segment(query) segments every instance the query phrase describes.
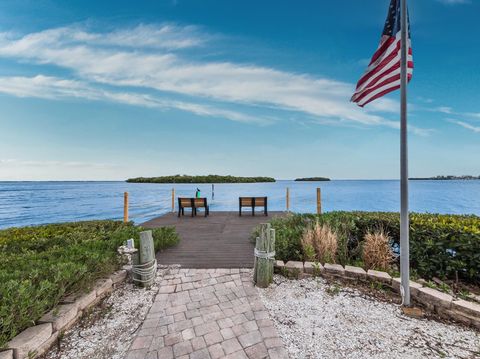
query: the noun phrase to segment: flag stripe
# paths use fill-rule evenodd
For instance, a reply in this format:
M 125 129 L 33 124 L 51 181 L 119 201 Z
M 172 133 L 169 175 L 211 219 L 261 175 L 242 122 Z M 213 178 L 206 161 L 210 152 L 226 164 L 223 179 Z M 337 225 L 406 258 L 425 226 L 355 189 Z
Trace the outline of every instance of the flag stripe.
M 374 100 L 380 98 L 388 93 L 396 90 L 400 87 L 401 77 L 401 48 L 402 44 L 401 29 L 401 2 L 397 0 L 391 0 L 387 18 L 379 45 L 372 57 L 370 62 L 366 70 L 359 80 L 351 100 L 362 107 Z M 407 38 L 405 39 L 407 46 L 407 82 L 412 79 L 414 65 L 413 60 L 410 36 L 410 32 L 407 30 Z
M 394 74 L 400 74 L 400 62 L 395 60 L 392 66 L 383 68 L 386 69 L 377 76 L 370 81 L 365 83 L 360 90 L 356 92 L 352 98 L 355 101 L 359 100 L 360 96 L 361 98 L 365 92 L 369 92 L 373 88 L 379 87 L 378 83 L 380 83 L 388 77 Z M 413 69 L 413 61 L 408 61 L 408 72 L 411 73 L 410 69 Z

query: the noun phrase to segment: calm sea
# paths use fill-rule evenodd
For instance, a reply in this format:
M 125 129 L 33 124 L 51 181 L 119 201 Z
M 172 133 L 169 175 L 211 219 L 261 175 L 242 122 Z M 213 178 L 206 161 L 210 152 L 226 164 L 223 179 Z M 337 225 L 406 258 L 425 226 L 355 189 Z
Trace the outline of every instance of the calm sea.
M 285 210 L 285 188 L 290 187 L 291 201 L 291 210 L 298 212 L 314 212 L 316 208 L 316 187 L 322 187 L 322 206 L 325 211 L 342 210 L 399 211 L 399 182 L 394 180 L 335 180 L 328 182 L 308 182 L 278 181 L 274 183 L 250 184 L 216 184 L 213 200 L 211 185 L 177 184 L 138 184 L 108 181 L 104 182 L 0 182 L 0 228 L 58 222 L 97 219 L 120 219 L 123 215 L 123 192 L 129 192 L 130 206 L 130 218 L 138 224 L 171 210 L 171 191 L 173 186 L 179 196 L 193 196 L 197 186 L 202 191 L 202 195 L 207 197 L 210 202 L 211 210 L 238 210 L 238 196 L 269 196 L 269 210 Z M 473 214 L 480 215 L 480 181 L 410 181 L 410 207 L 412 211 L 421 212 L 463 214 Z

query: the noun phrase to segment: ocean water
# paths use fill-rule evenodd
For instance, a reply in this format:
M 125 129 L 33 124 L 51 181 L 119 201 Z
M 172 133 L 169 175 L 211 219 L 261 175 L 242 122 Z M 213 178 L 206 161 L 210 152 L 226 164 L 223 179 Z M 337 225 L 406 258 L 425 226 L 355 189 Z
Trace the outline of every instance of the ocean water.
M 268 196 L 269 210 L 285 210 L 285 199 L 286 187 L 290 188 L 290 209 L 295 212 L 316 212 L 316 188 L 320 186 L 322 193 L 322 207 L 324 211 L 342 210 L 399 211 L 399 181 L 391 180 L 336 180 L 328 182 L 308 182 L 278 181 L 274 183 L 246 184 L 216 184 L 213 199 L 211 184 L 138 184 L 116 181 L 88 182 L 0 182 L 0 228 L 70 221 L 76 221 L 94 219 L 123 219 L 123 192 L 129 192 L 130 210 L 130 218 L 138 224 L 171 210 L 171 191 L 174 187 L 177 196 L 193 196 L 197 187 L 201 190 L 203 196 L 207 197 L 212 211 L 221 210 L 238 211 L 238 196 Z M 410 210 L 418 212 L 465 214 L 473 214 L 480 215 L 480 180 L 471 181 L 410 181 Z

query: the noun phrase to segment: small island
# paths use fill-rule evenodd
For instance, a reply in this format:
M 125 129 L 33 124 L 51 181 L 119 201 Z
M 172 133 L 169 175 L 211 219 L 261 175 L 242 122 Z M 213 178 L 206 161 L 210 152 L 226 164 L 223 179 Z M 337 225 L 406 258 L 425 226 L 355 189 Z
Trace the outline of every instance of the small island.
M 275 182 L 275 179 L 270 177 L 238 177 L 227 175 L 228 176 L 214 175 L 195 176 L 185 175 L 174 175 L 172 176 L 146 177 L 140 177 L 127 179 L 126 182 L 133 183 L 254 183 L 271 182 Z
M 298 178 L 294 180 L 297 181 L 308 181 L 312 182 L 323 181 L 330 181 L 330 179 L 325 177 L 309 177 L 305 178 Z
M 480 180 L 480 176 L 475 176 L 467 175 L 459 176 L 448 175 L 444 176 L 440 176 L 421 178 L 408 178 L 411 180 Z

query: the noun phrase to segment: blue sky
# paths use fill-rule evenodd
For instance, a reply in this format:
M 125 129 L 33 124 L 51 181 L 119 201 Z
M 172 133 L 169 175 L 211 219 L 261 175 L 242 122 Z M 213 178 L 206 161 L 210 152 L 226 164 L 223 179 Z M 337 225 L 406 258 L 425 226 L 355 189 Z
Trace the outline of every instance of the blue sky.
M 265 175 L 283 179 L 307 176 L 325 176 L 341 179 L 368 179 L 399 178 L 398 91 L 362 109 L 349 102 L 355 84 L 377 46 L 390 0 L 286 1 L 197 1 L 191 0 L 147 1 L 5 1 L 0 4 L 0 180 L 124 179 L 128 177 L 176 174 L 202 174 Z M 413 79 L 409 87 L 410 121 L 410 176 L 428 176 L 442 174 L 480 174 L 480 105 L 478 98 L 480 79 L 480 38 L 477 22 L 480 0 L 409 0 L 415 68 Z

